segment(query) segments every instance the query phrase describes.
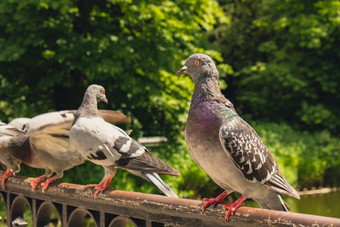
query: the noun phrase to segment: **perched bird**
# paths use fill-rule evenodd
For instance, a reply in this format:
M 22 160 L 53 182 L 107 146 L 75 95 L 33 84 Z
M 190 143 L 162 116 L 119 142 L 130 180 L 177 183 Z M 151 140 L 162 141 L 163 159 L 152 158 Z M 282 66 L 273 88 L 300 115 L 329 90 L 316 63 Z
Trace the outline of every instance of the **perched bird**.
M 99 85 L 92 85 L 86 90 L 83 101 L 78 110 L 70 132 L 70 140 L 81 154 L 86 158 L 95 164 L 103 166 L 105 170 L 105 176 L 99 184 L 88 185 L 87 187 L 94 187 L 97 189 L 94 194 L 95 196 L 100 192 L 106 189 L 114 176 L 117 167 L 129 170 L 132 173 L 152 182 L 166 195 L 170 197 L 178 197 L 163 180 L 162 180 L 157 173 L 171 175 L 180 176 L 179 172 L 155 157 L 143 146 L 136 141 L 129 137 L 129 135 L 121 129 L 104 121 L 102 117 L 98 114 L 97 106 L 97 102 L 102 101 L 107 103 L 107 99 L 105 95 L 105 89 Z
M 27 126 L 27 124 L 30 119 L 28 118 L 18 118 L 13 120 L 8 124 L 6 125 L 5 123 L 1 122 L 0 129 L 0 160 L 1 164 L 5 165 L 6 170 L 3 175 L 1 183 L 2 188 L 5 188 L 5 182 L 7 178 L 11 176 L 20 171 L 20 167 L 21 161 L 13 156 L 7 149 L 2 149 L 2 145 L 5 141 L 9 141 L 12 137 L 17 137 L 15 136 L 23 135 Z
M 44 192 L 50 183 L 62 177 L 64 171 L 74 167 L 83 163 L 84 159 L 69 141 L 69 133 L 76 111 L 72 110 L 64 111 L 52 112 L 39 115 L 29 120 L 26 124 L 21 126 L 17 120 L 8 124 L 10 126 L 14 125 L 27 132 L 20 131 L 13 135 L 0 137 L 0 150 L 1 154 L 6 154 L 7 159 L 3 161 L 10 172 L 2 178 L 2 183 L 3 187 L 7 177 L 20 170 L 20 163 L 22 162 L 31 167 L 36 168 L 45 169 L 45 174 L 31 181 L 32 190 L 34 190 L 40 182 L 43 182 L 42 192 Z M 101 110 L 101 113 L 105 119 L 113 123 L 128 122 L 130 121 L 129 117 L 115 111 Z M 53 177 L 51 177 L 54 171 L 57 174 Z M 8 131 L 3 130 L 4 135 Z M 14 129 L 9 130 L 14 131 Z
M 242 119 L 236 112 L 231 102 L 222 95 L 219 85 L 219 75 L 213 60 L 208 56 L 204 54 L 193 54 L 186 61 L 184 66 L 175 75 L 190 74 L 194 84 L 194 90 L 191 101 L 185 132 L 185 139 L 190 153 L 195 162 L 212 178 L 214 182 L 225 190 L 223 193 L 214 199 L 204 199 L 205 203 L 202 207 L 203 211 L 212 204 L 224 203 L 224 198 L 235 190 L 243 195 L 237 201 L 230 205 L 222 206 L 229 209 L 226 215 L 226 220 L 240 206 L 241 206 L 246 198 L 251 198 L 257 202 L 261 208 L 285 211 L 288 211 L 288 207 L 281 197 L 279 193 L 285 194 L 299 199 L 298 193 L 290 185 L 286 180 L 280 171 L 277 163 L 274 158 L 253 128 Z

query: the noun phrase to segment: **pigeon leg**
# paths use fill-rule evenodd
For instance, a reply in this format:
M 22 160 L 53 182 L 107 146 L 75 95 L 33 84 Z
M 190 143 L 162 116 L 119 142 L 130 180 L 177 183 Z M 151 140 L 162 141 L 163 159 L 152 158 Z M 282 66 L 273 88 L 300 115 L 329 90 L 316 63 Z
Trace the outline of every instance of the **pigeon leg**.
M 32 189 L 32 191 L 34 191 L 40 182 L 44 181 L 46 179 L 45 175 L 38 177 L 34 179 L 30 182 Z
M 52 177 L 46 180 L 45 182 L 41 183 L 42 188 L 42 192 L 45 192 L 51 182 L 52 182 L 59 178 L 60 177 L 55 176 L 53 177 Z
M 202 209 L 201 207 L 202 212 L 208 207 L 212 204 L 214 205 L 212 206 L 217 206 L 216 205 L 221 203 L 225 203 L 224 199 L 229 195 L 235 191 L 229 191 L 231 192 L 224 191 L 224 192 L 220 194 L 220 195 L 213 199 L 204 198 L 203 200 L 205 203 L 202 207 Z
M 241 197 L 232 204 L 225 205 L 221 208 L 225 209 L 228 208 L 228 210 L 226 214 L 225 219 L 229 220 L 230 215 L 233 215 L 236 209 L 240 208 L 239 207 L 244 205 L 244 201 L 248 198 L 246 196 L 242 195 Z
M 1 184 L 3 189 L 5 189 L 5 183 L 6 179 L 10 176 L 13 176 L 14 174 L 15 173 L 11 170 L 8 170 L 4 172 L 2 179 L 2 183 Z
M 42 192 L 45 192 L 51 182 L 56 181 L 54 180 L 59 179 L 63 177 L 63 173 L 62 171 L 60 172 L 56 172 L 56 176 L 50 178 L 45 181 L 46 182 L 41 183 L 42 188 Z
M 97 189 L 95 193 L 94 194 L 95 198 L 96 197 L 98 193 L 104 191 L 109 185 L 111 181 L 114 176 L 114 175 L 112 176 L 105 176 L 99 184 L 94 184 L 86 185 L 86 188 L 90 188 L 93 187 Z
M 32 187 L 32 191 L 34 191 L 40 182 L 44 181 L 45 179 L 50 177 L 52 174 L 53 173 L 52 170 L 48 169 L 45 169 L 45 174 L 42 176 L 36 178 L 31 181 L 30 183 Z

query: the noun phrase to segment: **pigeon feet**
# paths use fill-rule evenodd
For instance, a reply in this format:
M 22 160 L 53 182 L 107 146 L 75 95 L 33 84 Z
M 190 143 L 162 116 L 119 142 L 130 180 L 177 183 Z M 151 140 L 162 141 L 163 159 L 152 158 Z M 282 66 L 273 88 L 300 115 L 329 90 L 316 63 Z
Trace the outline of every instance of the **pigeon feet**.
M 39 177 L 38 177 L 34 179 L 30 182 L 32 189 L 32 191 L 34 191 L 40 182 L 44 181 L 46 179 L 45 176 L 41 176 Z
M 52 177 L 46 180 L 45 182 L 41 183 L 42 188 L 42 192 L 45 192 L 51 182 L 55 181 L 57 178 L 55 175 L 54 177 Z
M 5 188 L 5 182 L 7 178 L 14 175 L 14 172 L 12 170 L 9 170 L 5 171 L 2 178 L 2 182 L 1 185 L 4 190 Z
M 245 201 L 247 197 L 243 195 L 241 197 L 232 204 L 223 205 L 223 207 L 221 208 L 225 209 L 223 210 L 228 209 L 227 213 L 226 214 L 225 219 L 228 220 L 231 214 L 232 216 L 236 210 L 237 209 L 241 206 L 245 205 L 244 204 L 244 200 Z
M 205 203 L 201 208 L 202 212 L 204 212 L 206 208 L 210 206 L 211 205 L 213 205 L 214 208 L 217 204 L 225 203 L 224 198 L 225 200 L 225 196 L 226 197 L 234 191 L 226 192 L 228 191 L 224 191 L 224 192 L 220 194 L 220 195 L 213 199 L 204 198 L 203 200 Z
M 96 197 L 98 193 L 104 191 L 108 186 L 109 188 L 109 185 L 113 177 L 111 176 L 105 176 L 99 184 L 95 184 L 85 185 L 87 186 L 84 188 L 89 188 L 93 187 L 97 189 L 94 194 L 94 197 Z

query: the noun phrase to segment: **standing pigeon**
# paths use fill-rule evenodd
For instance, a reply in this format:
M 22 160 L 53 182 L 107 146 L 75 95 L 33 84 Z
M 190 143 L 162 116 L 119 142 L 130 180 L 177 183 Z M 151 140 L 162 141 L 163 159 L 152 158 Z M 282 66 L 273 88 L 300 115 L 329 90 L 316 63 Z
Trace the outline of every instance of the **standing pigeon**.
M 69 111 L 63 111 L 47 113 L 36 116 L 23 125 L 17 120 L 13 120 L 13 122 L 9 123 L 8 128 L 13 125 L 28 132 L 19 131 L 11 136 L 6 136 L 0 137 L 0 145 L 1 159 L 7 167 L 7 170 L 11 170 L 7 175 L 5 174 L 2 180 L 3 187 L 7 177 L 20 170 L 20 163 L 22 162 L 31 167 L 36 168 L 45 169 L 45 174 L 31 181 L 32 191 L 36 188 L 39 183 L 44 181 L 42 191 L 44 192 L 50 183 L 62 177 L 64 171 L 74 167 L 83 163 L 84 159 L 69 141 L 69 133 L 76 111 L 71 110 Z M 102 110 L 100 112 L 105 119 L 113 123 L 128 122 L 129 118 L 122 114 L 114 111 Z M 6 130 L 2 130 L 4 135 L 9 129 Z M 54 171 L 57 174 L 53 177 L 51 177 Z M 3 161 L 4 157 L 7 160 Z
M 0 126 L 0 161 L 6 168 L 6 170 L 3 175 L 1 183 L 2 188 L 5 188 L 5 182 L 8 177 L 11 176 L 20 171 L 20 167 L 21 161 L 13 156 L 7 149 L 2 149 L 2 145 L 4 141 L 8 141 L 13 137 L 14 137 L 25 134 L 24 130 L 26 129 L 28 121 L 31 120 L 28 118 L 18 118 L 13 120 L 8 124 L 2 123 Z
M 236 112 L 231 102 L 222 95 L 219 85 L 219 75 L 213 60 L 208 56 L 204 54 L 193 54 L 187 60 L 184 66 L 175 75 L 190 74 L 194 82 L 195 87 L 193 93 L 185 131 L 185 139 L 190 153 L 195 161 L 213 180 L 217 184 L 225 190 L 223 193 L 214 199 L 204 199 L 205 203 L 202 207 L 203 211 L 212 204 L 224 203 L 224 198 L 235 190 L 243 195 L 234 203 L 223 207 L 229 209 L 226 215 L 226 220 L 242 204 L 247 197 L 253 199 L 259 204 L 261 208 L 285 211 L 289 211 L 287 205 L 282 199 L 279 193 L 285 194 L 299 199 L 298 193 L 289 184 L 281 173 L 277 163 L 253 128 L 244 121 Z
M 117 167 L 129 170 L 132 173 L 150 181 L 154 184 L 166 195 L 170 197 L 178 197 L 163 180 L 159 176 L 157 173 L 179 176 L 179 172 L 155 157 L 143 146 L 128 136 L 128 134 L 121 129 L 113 125 L 107 123 L 98 115 L 97 102 L 102 101 L 107 103 L 104 87 L 98 85 L 92 85 L 86 90 L 83 101 L 77 112 L 73 125 L 70 131 L 70 140 L 81 154 L 86 158 L 96 164 L 104 167 L 105 171 L 105 176 L 99 184 L 88 185 L 87 187 L 96 187 L 95 197 L 101 191 L 106 189 L 114 176 Z

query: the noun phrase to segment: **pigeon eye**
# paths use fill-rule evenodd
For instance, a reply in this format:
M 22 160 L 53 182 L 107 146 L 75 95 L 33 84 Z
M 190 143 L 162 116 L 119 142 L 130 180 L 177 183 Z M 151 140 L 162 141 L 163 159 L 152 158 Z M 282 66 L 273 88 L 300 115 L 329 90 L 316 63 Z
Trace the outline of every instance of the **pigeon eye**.
M 100 93 L 103 94 L 104 93 L 104 89 L 100 89 Z
M 197 66 L 200 65 L 200 61 L 199 60 L 195 60 L 194 64 Z
M 0 150 L 2 147 L 2 145 L 0 145 Z

